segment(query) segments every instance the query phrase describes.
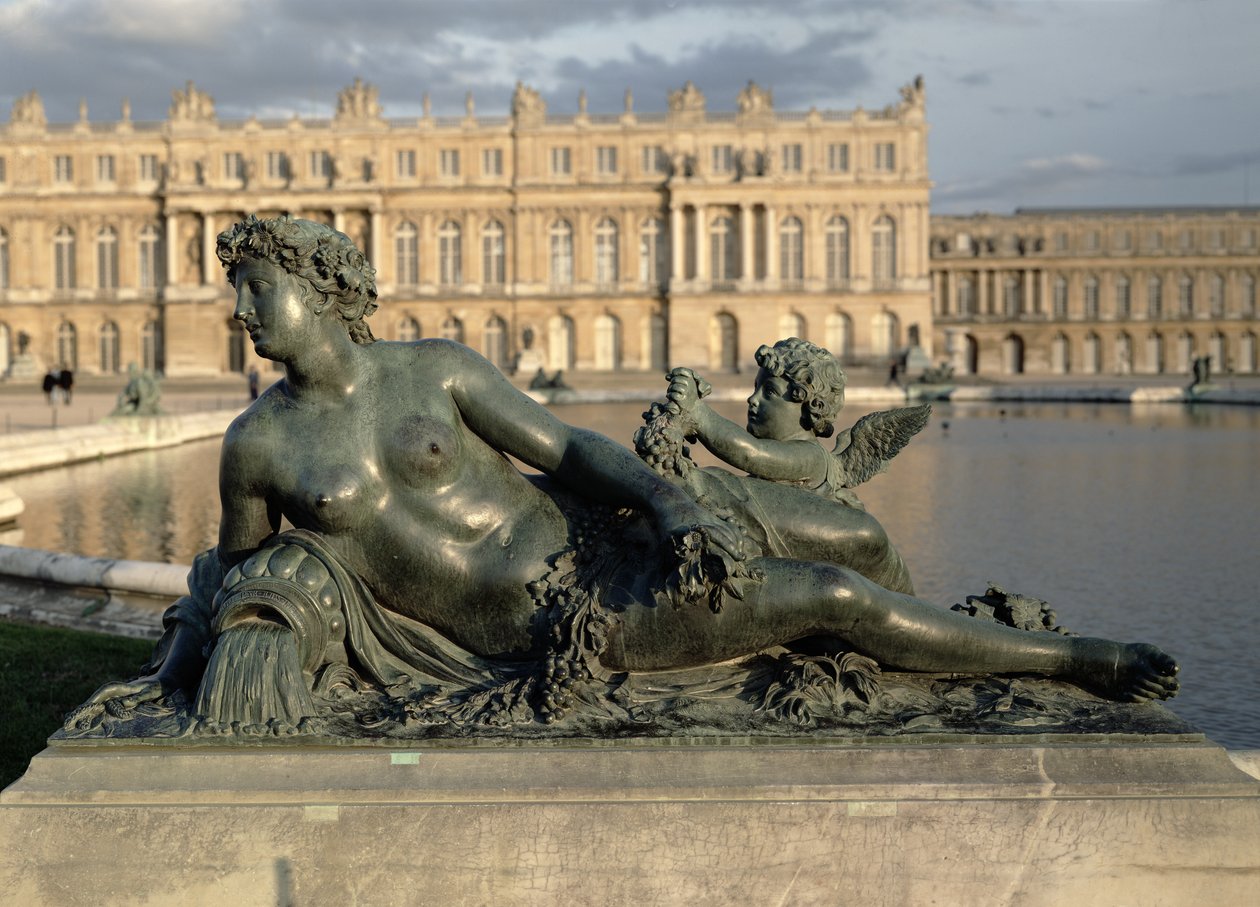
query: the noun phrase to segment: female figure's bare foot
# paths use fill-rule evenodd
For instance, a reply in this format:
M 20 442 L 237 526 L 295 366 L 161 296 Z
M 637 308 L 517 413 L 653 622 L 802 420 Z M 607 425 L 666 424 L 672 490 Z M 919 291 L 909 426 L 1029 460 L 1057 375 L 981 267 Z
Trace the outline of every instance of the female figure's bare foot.
M 1106 698 L 1119 701 L 1138 702 L 1156 699 L 1164 700 L 1175 696 L 1179 689 L 1178 673 L 1179 667 L 1173 658 L 1155 646 L 1142 643 L 1121 643 L 1100 639 L 1081 638 L 1076 641 L 1080 644 L 1067 678 Z

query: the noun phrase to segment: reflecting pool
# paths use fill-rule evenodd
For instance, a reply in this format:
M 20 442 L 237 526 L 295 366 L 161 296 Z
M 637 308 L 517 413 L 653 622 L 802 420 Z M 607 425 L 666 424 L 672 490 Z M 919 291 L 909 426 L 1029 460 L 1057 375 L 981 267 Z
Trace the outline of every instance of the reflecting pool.
M 864 485 L 859 494 L 902 551 L 921 597 L 947 605 L 983 591 L 988 581 L 1051 601 L 1064 625 L 1084 634 L 1152 641 L 1182 661 L 1184 690 L 1171 707 L 1226 746 L 1260 748 L 1260 558 L 1256 556 L 1260 486 L 1255 469 L 1260 445 L 1260 408 L 1051 404 L 939 404 L 928 427 L 893 463 L 889 472 Z M 218 442 L 204 442 L 5 479 L 26 502 L 21 544 L 87 554 L 185 563 L 216 540 Z M 629 442 L 643 405 L 571 405 L 557 409 L 561 418 Z M 727 415 L 742 421 L 742 405 L 718 404 Z

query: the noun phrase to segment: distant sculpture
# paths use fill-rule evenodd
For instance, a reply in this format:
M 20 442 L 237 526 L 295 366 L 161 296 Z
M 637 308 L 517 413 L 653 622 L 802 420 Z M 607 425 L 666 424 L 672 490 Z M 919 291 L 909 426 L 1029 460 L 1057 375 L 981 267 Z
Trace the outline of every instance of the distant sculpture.
M 346 120 L 376 120 L 382 116 L 382 108 L 379 102 L 379 91 L 376 86 L 366 83 L 357 76 L 351 85 L 338 92 L 335 119 L 339 121 Z
M 901 87 L 899 91 L 902 99 L 901 104 L 903 108 L 909 107 L 922 108 L 925 103 L 925 85 L 923 75 L 917 75 L 913 82 Z
M 624 112 L 628 114 L 633 112 L 634 104 L 634 97 L 631 88 L 626 88 L 624 95 Z
M 898 727 L 908 713 L 943 722 L 1003 720 L 960 693 L 947 701 L 928 682 L 910 699 L 884 693 L 880 671 L 1057 677 L 1115 700 L 1166 698 L 1177 692 L 1174 660 L 1153 646 L 1024 630 L 952 611 L 914 598 L 906 567 L 875 518 L 795 486 L 726 474 L 700 498 L 602 435 L 569 427 L 514 387 L 484 357 L 451 340 L 377 343 L 365 320 L 378 306 L 374 270 L 346 236 L 316 222 L 251 218 L 218 236 L 217 252 L 237 293 L 234 317 L 244 325 L 258 354 L 283 364 L 285 375 L 234 421 L 223 441 L 220 482 L 223 510 L 218 547 L 196 557 L 187 594 L 172 606 L 150 665 L 136 680 L 106 685 L 68 719 L 65 735 L 411 737 L 445 734 L 634 734 L 676 719 L 679 732 L 796 733 L 799 725 Z M 781 377 L 758 373 L 757 425 L 813 414 L 789 385 L 778 396 L 763 390 Z M 1088 704 L 1074 699 L 1063 714 L 1089 715 Z M 509 455 L 539 471 L 525 476 Z
M 79 122 L 83 124 L 87 123 L 89 118 L 88 115 L 88 106 L 86 98 L 80 98 L 78 109 L 79 113 Z
M 44 128 L 47 124 L 47 120 L 42 99 L 37 91 L 32 90 L 14 101 L 11 111 L 11 123 L 16 124 Z
M 511 104 L 511 111 L 514 119 L 536 123 L 540 122 L 546 118 L 546 104 L 539 92 L 518 81 L 515 87 Z
M 121 122 L 130 122 L 132 117 L 132 108 L 129 98 L 123 98 L 121 104 Z
M 168 113 L 170 120 L 181 123 L 203 123 L 215 120 L 215 102 L 210 95 L 197 89 L 193 81 L 188 80 L 183 90 L 175 89 L 172 93 L 172 101 Z
M 740 91 L 737 97 L 737 110 L 741 115 L 748 116 L 764 113 L 773 112 L 773 96 L 770 90 L 760 88 L 754 81 L 750 80 L 745 88 Z
M 137 363 L 132 362 L 128 366 L 128 382 L 118 396 L 115 409 L 111 412 L 110 416 L 152 416 L 160 414 L 160 387 L 156 377 L 149 369 L 141 370 Z
M 422 117 L 427 120 L 431 118 L 432 114 L 432 105 L 430 93 L 426 92 L 422 96 Z
M 1210 384 L 1211 380 L 1211 357 L 1206 355 L 1194 357 L 1192 363 L 1192 382 L 1189 388 L 1193 389 Z
M 557 370 L 549 377 L 543 368 L 539 367 L 531 379 L 528 389 L 535 390 L 564 389 L 570 388 L 564 380 L 563 370 Z
M 689 79 L 682 88 L 670 92 L 668 100 L 668 108 L 671 113 L 704 113 L 706 106 L 706 98 Z
M 475 104 L 473 92 L 471 90 L 466 93 L 465 106 L 466 117 L 472 119 L 475 114 Z

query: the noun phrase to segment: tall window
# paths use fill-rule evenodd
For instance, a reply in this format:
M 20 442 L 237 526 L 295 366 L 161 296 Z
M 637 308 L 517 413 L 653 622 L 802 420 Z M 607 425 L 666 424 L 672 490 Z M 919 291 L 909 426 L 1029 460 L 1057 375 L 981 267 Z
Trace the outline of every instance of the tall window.
M 1194 313 L 1194 283 L 1193 278 L 1189 275 L 1184 275 L 1180 278 L 1179 285 L 1179 313 L 1181 317 L 1186 318 L 1193 317 Z
M 412 342 L 418 340 L 421 334 L 419 322 L 414 318 L 409 316 L 405 316 L 398 321 L 397 332 L 397 337 L 400 342 Z
M 960 277 L 957 284 L 956 299 L 956 314 L 965 316 L 975 314 L 975 288 L 972 279 L 968 277 Z
M 1145 243 L 1147 250 L 1152 252 L 1161 250 L 1163 246 L 1163 236 L 1161 232 L 1157 230 L 1151 230 L 1146 233 Z
M 0 229 L 0 290 L 8 289 L 9 285 L 9 247 L 7 234 L 4 230 Z
M 452 220 L 446 220 L 440 227 L 438 233 L 440 283 L 445 286 L 454 286 L 462 283 L 462 241 L 460 224 Z
M 1152 320 L 1157 320 L 1161 318 L 1163 313 L 1162 290 L 1162 280 L 1157 276 L 1151 276 L 1148 281 L 1147 289 L 1148 317 Z
M 877 171 L 888 172 L 892 172 L 896 169 L 895 152 L 895 143 L 877 143 L 874 147 L 874 169 Z
M 58 326 L 56 334 L 57 358 L 58 362 L 72 370 L 78 370 L 79 365 L 78 360 L 77 331 L 73 324 L 63 320 Z
M 76 244 L 74 231 L 69 227 L 64 225 L 58 228 L 54 237 L 54 287 L 59 290 L 69 290 L 76 288 Z
M 314 150 L 309 153 L 308 164 L 310 176 L 317 179 L 326 179 L 332 176 L 332 161 L 331 154 L 325 150 Z
M 646 285 L 656 285 L 662 283 L 669 274 L 669 245 L 665 222 L 657 218 L 648 218 L 641 223 L 639 239 L 639 280 Z
M 117 325 L 110 320 L 101 325 L 98 335 L 99 357 L 99 366 L 101 374 L 113 374 L 119 372 L 119 330 Z
M 1003 310 L 1007 318 L 1015 319 L 1021 315 L 1021 301 L 1020 284 L 1018 278 L 1013 275 L 1007 275 L 1003 282 Z
M 711 273 L 713 281 L 732 281 L 737 278 L 739 271 L 738 239 L 734 222 L 730 217 L 720 216 L 712 221 L 710 229 Z
M 896 279 L 896 234 L 894 222 L 889 216 L 883 215 L 874 222 L 872 229 L 872 275 L 876 285 L 886 287 Z
M 0 156 L 0 184 L 5 183 L 7 179 L 6 164 L 4 156 Z
M 67 184 L 72 182 L 74 177 L 73 158 L 69 155 L 56 155 L 54 158 L 54 181 L 57 183 Z
M 116 168 L 114 155 L 110 154 L 97 155 L 96 162 L 97 169 L 96 176 L 97 182 L 104 183 L 113 183 L 116 179 Z
M 841 286 L 846 285 L 850 277 L 850 238 L 848 221 L 843 217 L 836 214 L 827 223 L 825 229 L 826 259 L 826 275 L 830 286 Z
M 668 168 L 668 158 L 661 146 L 652 145 L 642 147 L 641 169 L 644 174 L 658 174 L 665 173 Z
M 1211 316 L 1215 318 L 1223 317 L 1225 313 L 1225 281 L 1221 275 L 1211 275 L 1209 286 L 1209 303 Z
M 408 221 L 401 224 L 395 229 L 395 246 L 396 278 L 398 285 L 413 286 L 418 283 L 418 233 L 414 224 Z
M 1178 243 L 1181 251 L 1191 251 L 1194 247 L 1194 238 L 1193 231 L 1189 229 L 1180 230 Z
M 269 180 L 284 180 L 289 178 L 290 172 L 288 155 L 284 151 L 274 150 L 266 152 L 266 175 Z
M 503 173 L 503 151 L 499 148 L 488 148 L 482 150 L 482 174 L 485 176 L 501 176 Z
M 1122 276 L 1118 276 L 1115 283 L 1115 317 L 1120 320 L 1126 320 L 1130 318 L 1131 312 L 1131 291 L 1129 278 Z
M 1053 309 L 1053 317 L 1058 320 L 1066 319 L 1068 308 L 1068 284 L 1065 278 L 1060 277 L 1055 280 L 1053 287 L 1053 297 L 1052 301 Z
M 223 175 L 226 180 L 242 180 L 244 177 L 244 164 L 243 155 L 239 152 L 225 152 L 223 156 Z
M 1122 251 L 1130 251 L 1132 247 L 1132 233 L 1128 230 L 1121 230 L 1116 234 L 1115 245 L 1116 249 Z
M 1094 320 L 1098 318 L 1099 306 L 1099 283 L 1097 278 L 1089 277 L 1085 279 L 1083 287 L 1084 293 L 1084 318 L 1088 320 Z
M 569 147 L 551 147 L 550 154 L 551 174 L 559 176 L 571 174 L 571 151 Z
M 798 143 L 784 144 L 781 149 L 781 155 L 782 171 L 785 173 L 800 173 L 802 169 L 802 145 Z
M 413 179 L 416 175 L 416 153 L 414 149 L 405 149 L 396 151 L 395 171 L 396 177 L 400 179 Z
M 141 229 L 138 238 L 138 282 L 141 289 L 151 290 L 157 287 L 159 283 L 160 253 L 160 233 L 154 225 L 148 225 Z
M 732 146 L 727 144 L 713 146 L 711 151 L 712 172 L 716 174 L 724 174 L 732 171 L 734 163 L 734 155 Z
M 492 315 L 487 321 L 483 330 L 484 355 L 491 362 L 500 369 L 504 369 L 508 366 L 507 323 L 498 315 Z
M 148 321 L 143 327 L 141 334 L 142 367 L 157 373 L 163 369 L 163 359 L 162 340 L 158 323 L 154 321 Z
M 1251 318 L 1256 315 L 1256 285 L 1255 280 L 1250 274 L 1244 274 L 1240 279 L 1240 294 L 1239 313 L 1242 317 Z M 0 267 L 3 267 L 3 250 L 0 248 Z M 3 235 L 0 233 L 0 243 L 3 243 Z M 0 272 L 0 282 L 4 279 Z M 1 282 L 0 286 L 5 285 Z
M 832 143 L 827 146 L 827 170 L 832 173 L 843 173 L 849 171 L 849 145 L 845 143 Z
M 116 231 L 110 227 L 104 227 L 98 233 L 96 238 L 97 254 L 97 285 L 99 289 L 110 290 L 115 289 L 119 286 L 118 271 L 118 239 Z
M 462 321 L 453 315 L 448 315 L 441 324 L 440 329 L 440 336 L 444 339 L 451 340 L 456 342 L 463 343 L 465 338 L 464 326 Z
M 596 148 L 597 156 L 597 173 L 601 175 L 615 175 L 618 171 L 618 161 L 617 148 L 614 146 L 600 146 Z
M 803 224 L 799 218 L 789 217 L 782 221 L 779 231 L 780 277 L 785 284 L 798 285 L 803 279 L 804 264 L 803 241 Z
M 446 177 L 458 177 L 460 174 L 460 154 L 458 149 L 441 149 L 439 163 L 441 176 Z
M 595 257 L 596 283 L 602 287 L 610 287 L 615 285 L 619 279 L 619 231 L 617 223 L 612 219 L 607 217 L 600 220 L 595 227 Z
M 1084 248 L 1088 251 L 1097 251 L 1100 246 L 1100 235 L 1098 231 L 1094 230 L 1090 230 L 1085 233 L 1084 238 Z
M 505 282 L 505 233 L 503 225 L 496 220 L 491 220 L 482 230 L 482 280 L 486 286 L 502 286 Z
M 562 219 L 554 222 L 549 229 L 550 267 L 550 279 L 553 286 L 570 286 L 573 280 L 573 230 L 568 221 Z

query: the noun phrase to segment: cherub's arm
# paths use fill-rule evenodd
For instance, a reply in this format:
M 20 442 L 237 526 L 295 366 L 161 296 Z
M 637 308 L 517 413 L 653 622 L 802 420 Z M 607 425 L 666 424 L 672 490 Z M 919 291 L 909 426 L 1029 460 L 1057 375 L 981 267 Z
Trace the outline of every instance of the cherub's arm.
M 829 454 L 816 442 L 804 440 L 782 441 L 756 438 L 742 427 L 718 414 L 700 398 L 698 377 L 688 369 L 676 369 L 670 373 L 669 398 L 685 415 L 690 431 L 705 447 L 726 463 L 749 474 L 773 481 L 809 481 L 818 485 L 825 479 Z

